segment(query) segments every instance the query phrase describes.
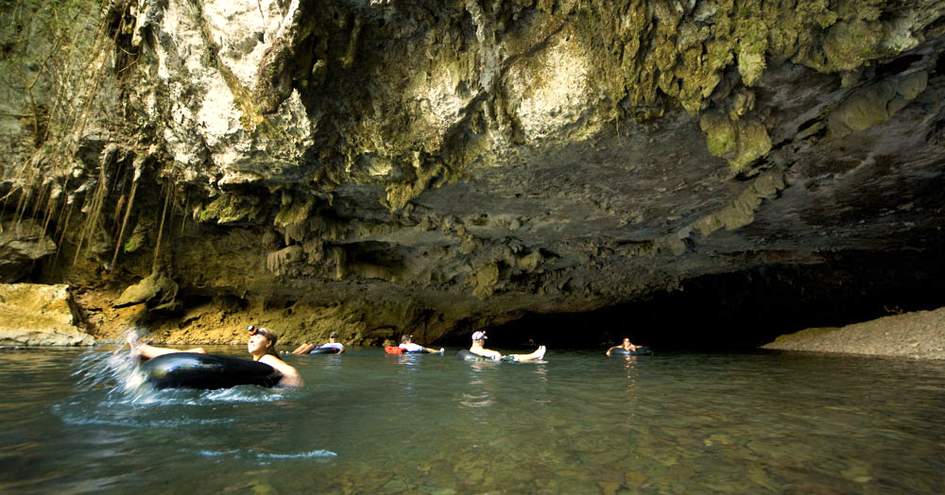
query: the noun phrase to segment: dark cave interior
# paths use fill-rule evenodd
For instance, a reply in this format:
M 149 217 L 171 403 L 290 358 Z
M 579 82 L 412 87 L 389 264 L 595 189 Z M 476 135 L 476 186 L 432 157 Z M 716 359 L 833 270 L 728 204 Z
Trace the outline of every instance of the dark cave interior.
M 687 281 L 677 290 L 656 293 L 643 300 L 581 314 L 529 314 L 513 322 L 488 329 L 488 347 L 519 349 L 543 343 L 552 349 L 605 349 L 627 336 L 635 343 L 649 346 L 656 350 L 676 351 L 691 350 L 706 351 L 749 350 L 772 341 L 779 335 L 813 327 L 836 327 L 902 312 L 932 309 L 945 305 L 945 261 L 939 249 L 920 252 L 873 253 L 832 253 L 825 257 L 826 263 L 814 265 L 769 265 L 741 272 L 702 276 Z M 468 334 L 447 336 L 437 344 L 467 346 Z

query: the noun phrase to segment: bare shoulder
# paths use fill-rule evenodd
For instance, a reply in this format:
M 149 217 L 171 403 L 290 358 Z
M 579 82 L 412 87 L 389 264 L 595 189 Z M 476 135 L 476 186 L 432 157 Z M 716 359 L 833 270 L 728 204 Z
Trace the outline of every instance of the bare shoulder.
M 278 357 L 276 356 L 267 354 L 261 357 L 259 361 L 271 366 L 283 375 L 280 385 L 292 387 L 300 387 L 304 384 L 301 376 L 296 369 Z
M 269 366 L 287 365 L 287 363 L 277 356 L 270 354 L 266 354 L 259 358 L 259 362 L 265 363 L 271 365 Z
M 298 372 L 290 365 L 277 356 L 268 354 L 261 357 L 259 361 L 273 367 L 274 368 L 285 375 L 288 374 L 294 374 Z

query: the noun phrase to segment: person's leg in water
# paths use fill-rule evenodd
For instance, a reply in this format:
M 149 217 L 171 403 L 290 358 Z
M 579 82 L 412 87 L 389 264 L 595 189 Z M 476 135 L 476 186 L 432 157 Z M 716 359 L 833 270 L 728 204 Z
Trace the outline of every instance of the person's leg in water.
M 291 354 L 298 355 L 303 355 L 309 353 L 317 347 L 315 344 L 309 343 L 304 343 L 299 346 L 291 352 Z
M 132 354 L 143 360 L 151 359 L 165 354 L 182 353 L 184 352 L 206 354 L 206 350 L 200 347 L 183 350 L 177 349 L 163 348 L 141 343 L 138 337 L 135 333 L 130 333 L 126 338 Z
M 543 359 L 546 352 L 546 347 L 543 345 L 541 345 L 533 352 L 529 354 L 513 354 L 507 355 L 512 359 L 518 362 L 537 361 Z

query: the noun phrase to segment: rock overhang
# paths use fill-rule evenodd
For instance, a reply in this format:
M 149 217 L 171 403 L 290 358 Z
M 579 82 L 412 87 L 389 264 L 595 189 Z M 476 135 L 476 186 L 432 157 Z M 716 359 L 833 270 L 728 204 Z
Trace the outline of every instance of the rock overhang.
M 226 267 L 186 252 L 213 242 L 176 245 L 182 290 L 200 285 L 239 294 L 248 290 L 305 295 L 311 285 L 323 284 L 349 296 L 365 284 L 404 292 L 403 297 L 444 312 L 445 301 L 466 300 L 463 307 L 487 320 L 536 309 L 585 310 L 620 303 L 694 277 L 741 270 L 769 263 L 818 263 L 820 252 L 895 252 L 936 249 L 941 215 L 943 88 L 941 6 L 925 2 L 897 10 L 894 3 L 806 3 L 783 13 L 750 1 L 739 12 L 717 2 L 631 4 L 603 2 L 490 6 L 472 2 L 203 2 L 201 10 L 173 0 L 147 6 L 150 21 L 141 23 L 141 68 L 126 102 L 148 116 L 149 127 L 124 129 L 152 144 L 154 178 L 186 191 L 181 200 L 207 236 L 246 267 L 244 276 L 213 275 Z

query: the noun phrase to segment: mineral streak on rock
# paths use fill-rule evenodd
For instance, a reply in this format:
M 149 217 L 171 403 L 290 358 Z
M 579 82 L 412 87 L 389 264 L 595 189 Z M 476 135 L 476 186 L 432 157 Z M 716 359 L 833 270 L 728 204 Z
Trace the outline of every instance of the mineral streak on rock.
M 92 285 L 106 264 L 109 288 L 117 294 L 141 280 L 175 290 L 127 299 L 159 306 L 208 303 L 269 316 L 281 314 L 290 333 L 304 338 L 310 315 L 329 315 L 363 341 L 374 341 L 407 328 L 431 337 L 516 318 L 527 312 L 586 311 L 627 302 L 694 277 L 745 270 L 769 263 L 811 263 L 819 252 L 928 252 L 940 244 L 945 199 L 942 195 L 945 130 L 945 5 L 940 1 L 861 0 L 768 2 L 757 0 L 531 0 L 508 2 L 327 0 L 115 0 L 102 10 L 92 29 L 69 31 L 71 44 L 90 48 L 64 60 L 96 75 L 79 81 L 35 65 L 58 39 L 35 28 L 29 40 L 4 27 L 11 54 L 4 67 L 32 67 L 42 93 L 11 79 L 0 88 L 12 106 L 0 118 L 14 161 L 3 166 L 4 215 L 31 217 L 61 238 L 66 255 L 45 266 L 44 277 Z M 167 195 L 175 228 L 165 230 L 158 280 L 149 259 Z M 133 207 L 120 216 L 133 171 L 142 178 Z M 43 126 L 25 117 L 38 102 L 51 109 Z M 37 185 L 51 180 L 65 193 L 47 201 Z M 2 14 L 13 28 L 26 19 L 5 7 Z M 27 2 L 27 10 L 38 15 L 57 7 Z M 115 267 L 100 257 L 120 247 Z M 25 146 L 43 128 L 42 146 Z M 127 215 L 126 240 L 119 239 Z

